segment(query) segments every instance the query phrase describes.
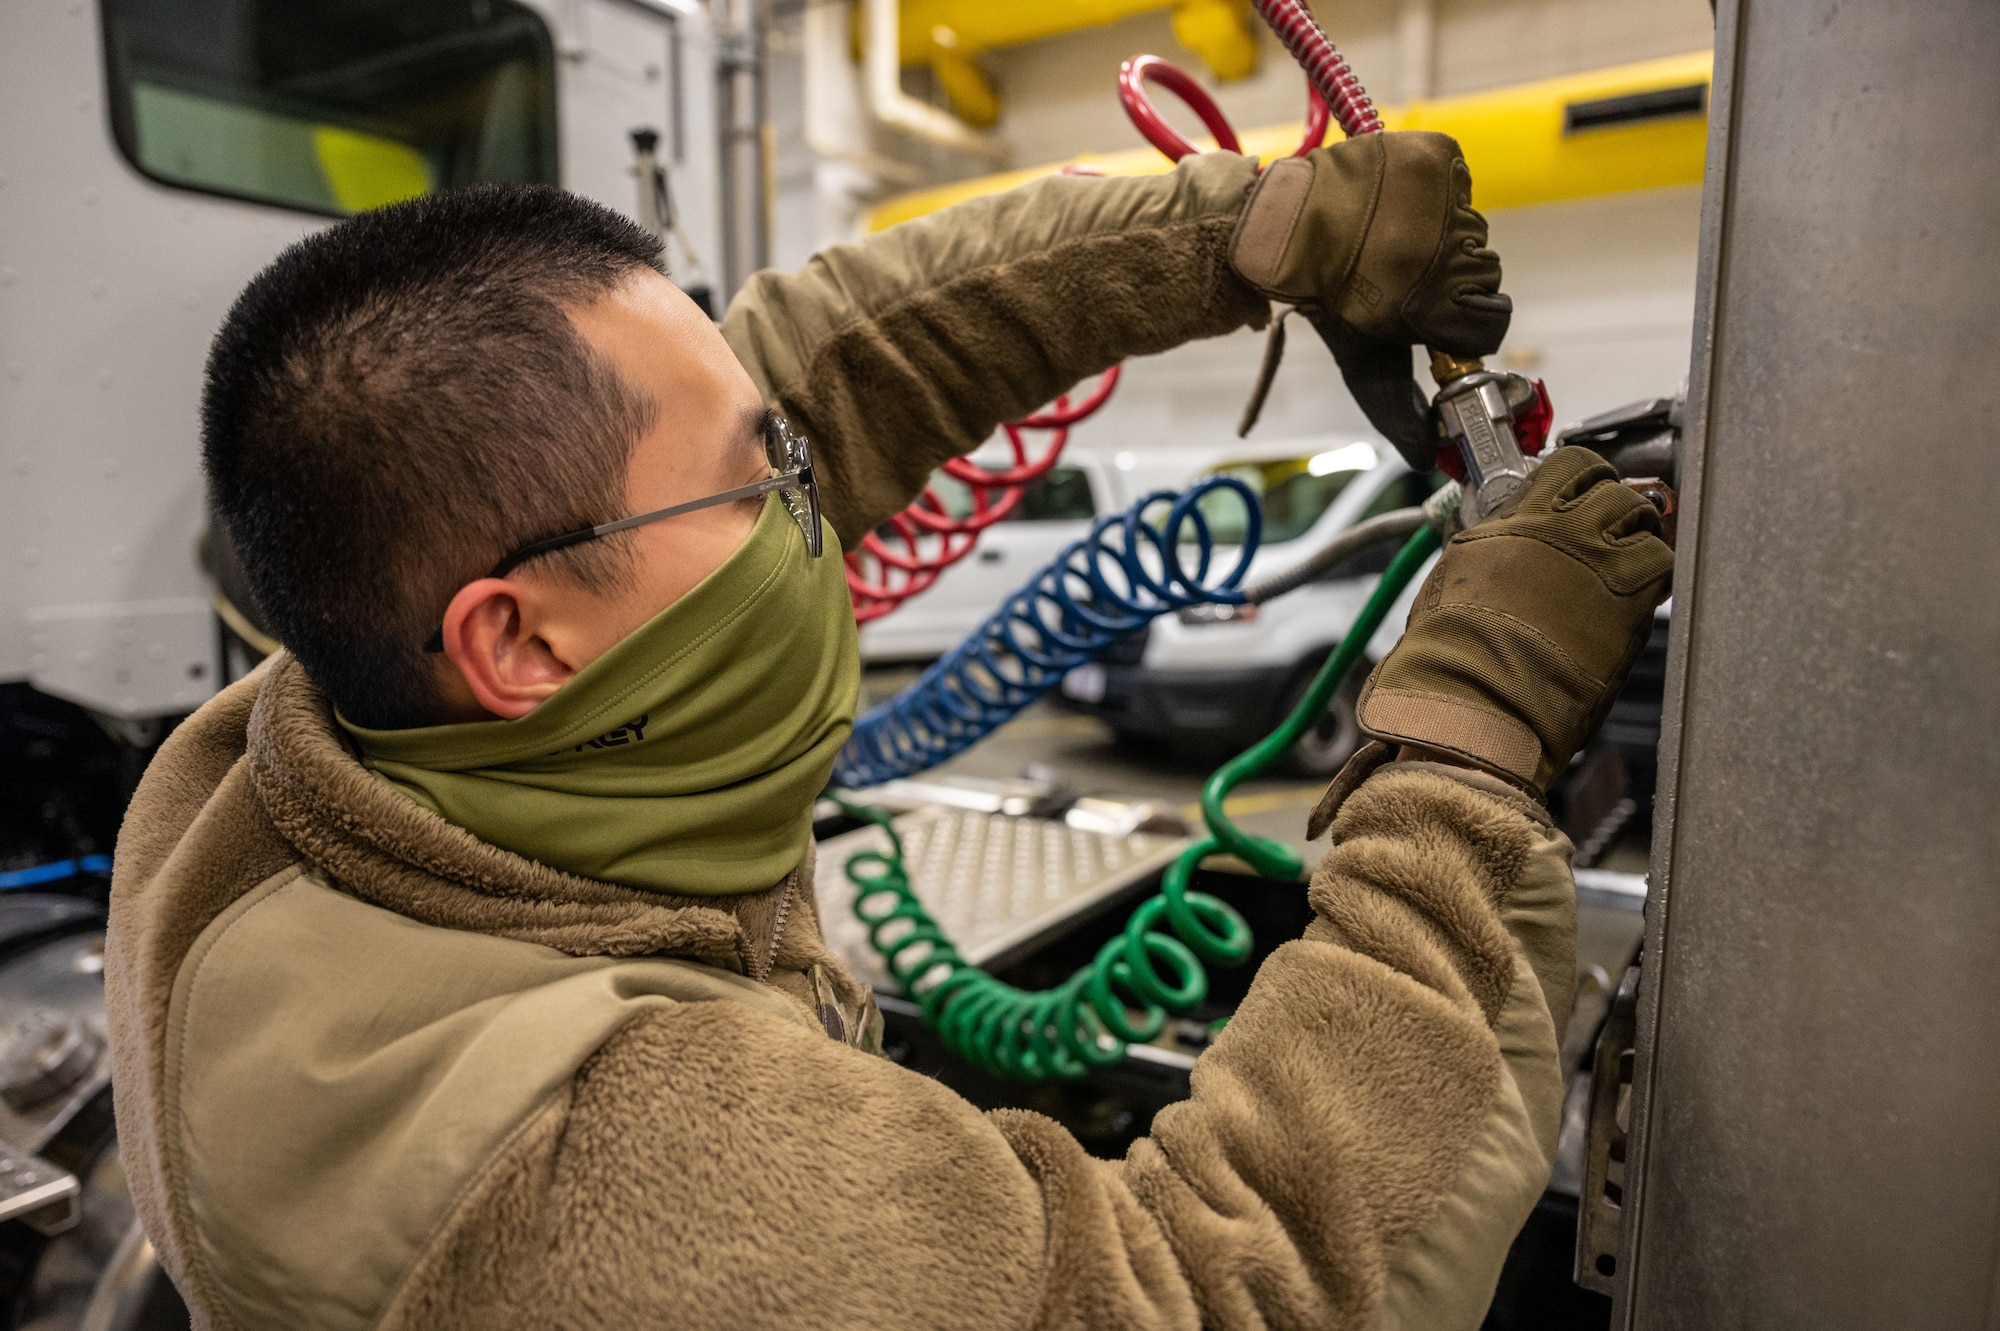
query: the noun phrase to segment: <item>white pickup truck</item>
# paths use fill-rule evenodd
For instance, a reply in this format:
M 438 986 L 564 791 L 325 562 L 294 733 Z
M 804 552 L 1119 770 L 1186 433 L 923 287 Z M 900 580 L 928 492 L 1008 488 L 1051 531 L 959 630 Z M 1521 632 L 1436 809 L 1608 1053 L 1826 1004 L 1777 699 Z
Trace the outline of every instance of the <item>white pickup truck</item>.
M 1071 446 L 1047 476 L 1025 494 L 1019 514 L 986 530 L 975 552 L 942 574 L 934 586 L 860 632 L 863 659 L 879 662 L 934 657 L 956 645 L 1013 591 L 1088 530 L 1093 517 L 1121 511 L 1145 492 L 1182 489 L 1202 474 L 1236 475 L 1263 499 L 1264 537 L 1248 576 L 1253 579 L 1289 568 L 1364 516 L 1421 503 L 1433 481 L 1412 473 L 1383 441 L 1345 434 L 1144 455 Z M 1123 740 L 1208 758 L 1261 737 L 1284 716 L 1358 611 L 1394 549 L 1371 550 L 1303 589 L 1234 619 L 1188 624 L 1171 615 L 1066 677 L 1060 700 L 1106 720 Z M 1297 747 L 1291 764 L 1309 776 L 1336 769 L 1356 742 L 1345 697 Z M 1243 531 L 1241 510 L 1232 499 L 1218 498 L 1208 514 L 1222 560 Z M 1384 625 L 1371 659 L 1400 635 L 1408 597 Z M 948 504 L 962 488 L 942 476 L 934 482 Z

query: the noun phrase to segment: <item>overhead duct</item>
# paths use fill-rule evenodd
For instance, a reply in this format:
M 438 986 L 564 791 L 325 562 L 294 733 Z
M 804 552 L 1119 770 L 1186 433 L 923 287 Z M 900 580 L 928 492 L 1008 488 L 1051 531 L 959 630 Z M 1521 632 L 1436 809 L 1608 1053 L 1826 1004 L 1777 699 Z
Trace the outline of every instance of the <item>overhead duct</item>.
M 865 0 L 866 33 L 865 60 L 867 99 L 871 114 L 882 125 L 928 143 L 1004 164 L 1010 152 L 999 140 L 972 128 L 948 112 L 935 108 L 905 93 L 901 85 L 900 29 L 898 0 Z

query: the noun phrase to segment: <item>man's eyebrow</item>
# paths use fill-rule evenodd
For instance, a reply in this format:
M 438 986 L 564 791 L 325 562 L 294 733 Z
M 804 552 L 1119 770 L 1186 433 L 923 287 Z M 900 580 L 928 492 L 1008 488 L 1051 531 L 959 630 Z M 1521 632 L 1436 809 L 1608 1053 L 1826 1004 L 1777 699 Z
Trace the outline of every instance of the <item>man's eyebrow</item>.
M 738 446 L 744 455 L 746 466 L 751 458 L 762 462 L 767 456 L 766 439 L 775 419 L 775 413 L 769 406 L 745 410 L 741 413 Z

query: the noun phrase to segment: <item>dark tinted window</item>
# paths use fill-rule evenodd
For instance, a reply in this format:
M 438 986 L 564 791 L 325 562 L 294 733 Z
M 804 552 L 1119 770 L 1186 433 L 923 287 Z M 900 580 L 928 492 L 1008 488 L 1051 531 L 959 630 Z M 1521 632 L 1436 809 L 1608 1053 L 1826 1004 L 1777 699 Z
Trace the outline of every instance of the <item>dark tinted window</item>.
M 1095 506 L 1087 474 L 1079 467 L 1056 466 L 1027 487 L 1018 506 L 1007 520 L 1047 521 L 1054 520 L 1087 520 L 1095 516 Z M 962 519 L 974 512 L 973 492 L 967 485 L 940 469 L 930 478 L 930 487 L 950 516 Z
M 103 0 L 114 135 L 124 153 L 144 173 L 167 183 L 340 216 L 453 186 L 492 181 L 556 183 L 554 55 L 541 19 L 512 0 Z
M 1408 472 L 1400 474 L 1387 483 L 1356 522 L 1404 508 L 1419 506 L 1448 479 L 1440 470 L 1426 475 Z M 1403 542 L 1398 538 L 1379 542 L 1348 557 L 1322 575 L 1322 581 L 1338 581 L 1351 578 L 1379 575 L 1386 571 Z
M 1081 468 L 1058 466 L 1052 468 L 1024 491 L 1021 503 L 1010 520 L 1033 521 L 1087 520 L 1097 515 L 1087 474 Z
M 1397 476 L 1386 485 L 1357 521 L 1381 515 L 1401 508 L 1419 506 L 1448 479 L 1442 472 L 1435 471 L 1427 475 L 1407 472 Z

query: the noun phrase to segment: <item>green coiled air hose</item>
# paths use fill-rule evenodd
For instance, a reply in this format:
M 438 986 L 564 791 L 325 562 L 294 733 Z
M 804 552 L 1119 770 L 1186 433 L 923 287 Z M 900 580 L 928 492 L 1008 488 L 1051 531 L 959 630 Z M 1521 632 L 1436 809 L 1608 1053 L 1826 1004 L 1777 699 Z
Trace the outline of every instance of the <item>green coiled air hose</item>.
M 1187 887 L 1193 870 L 1211 854 L 1232 853 L 1266 878 L 1298 880 L 1304 861 L 1291 847 L 1236 827 L 1223 807 L 1229 792 L 1283 755 L 1319 718 L 1406 586 L 1440 543 L 1438 531 L 1425 524 L 1402 545 L 1344 638 L 1324 663 L 1304 697 L 1277 730 L 1211 774 L 1200 800 L 1208 833 L 1187 847 L 1166 871 L 1160 892 L 1137 907 L 1123 932 L 1105 943 L 1092 962 L 1052 989 L 1032 992 L 1009 986 L 964 960 L 917 897 L 906 874 L 900 841 L 886 813 L 833 795 L 843 808 L 884 828 L 890 851 L 864 850 L 851 855 L 844 870 L 858 892 L 853 906 L 892 977 L 920 1006 L 924 1020 L 952 1051 L 992 1074 L 1027 1080 L 1073 1078 L 1123 1059 L 1127 1043 L 1151 1041 L 1170 1017 L 1200 1004 L 1208 989 L 1206 966 L 1237 966 L 1250 956 L 1253 940 L 1247 922 L 1225 902 Z

